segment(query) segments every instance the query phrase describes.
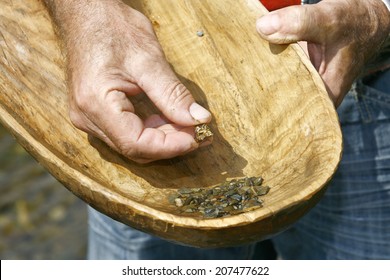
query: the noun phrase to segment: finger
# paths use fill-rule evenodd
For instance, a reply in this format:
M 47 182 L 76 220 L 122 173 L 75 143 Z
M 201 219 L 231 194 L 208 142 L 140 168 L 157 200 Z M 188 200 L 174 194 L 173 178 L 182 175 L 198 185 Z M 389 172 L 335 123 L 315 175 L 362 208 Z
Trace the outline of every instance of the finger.
M 169 121 L 165 118 L 162 116 L 157 114 L 153 114 L 144 120 L 144 123 L 145 127 L 155 128 L 160 127 L 164 125 L 169 123 Z
M 154 160 L 172 158 L 189 152 L 198 148 L 198 144 L 195 142 L 193 134 L 193 128 L 189 127 L 185 129 L 180 129 L 172 127 L 166 128 L 162 127 L 162 128 L 145 127 L 141 124 L 142 122 L 136 115 L 130 112 L 122 112 L 121 114 L 112 116 L 112 121 L 121 119 L 122 120 L 116 128 L 109 131 L 110 137 L 116 146 L 118 151 L 122 154 L 135 161 L 150 159 L 150 161 Z
M 166 62 L 156 62 L 155 60 L 148 64 L 148 68 L 153 70 L 146 74 L 141 76 L 138 81 L 138 84 L 153 102 L 169 120 L 177 124 L 185 126 L 192 126 L 201 123 L 206 123 L 210 122 L 211 118 L 210 112 L 196 102 L 189 91 L 180 81 Z
M 131 103 L 124 93 L 115 91 L 108 93 L 104 102 L 104 113 L 95 114 L 94 123 L 101 130 L 93 134 L 107 143 L 114 149 L 125 156 L 137 162 L 143 163 L 155 160 L 175 157 L 189 152 L 199 147 L 199 145 L 194 139 L 194 128 L 168 124 L 164 118 L 157 115 L 151 116 L 145 124 L 132 110 L 124 110 L 121 108 L 132 108 Z
M 323 10 L 320 6 L 320 3 L 315 5 L 310 5 L 292 6 L 268 13 L 259 19 L 256 24 L 257 31 L 263 38 L 272 43 L 279 44 L 286 44 L 301 41 L 318 42 L 316 43 L 322 42 L 323 29 L 326 22 L 324 22 Z
M 141 88 L 137 85 L 133 83 L 124 82 L 120 81 L 116 81 L 116 82 L 121 85 L 118 87 L 117 85 L 118 90 L 119 90 L 129 96 L 134 96 L 139 94 L 143 92 Z

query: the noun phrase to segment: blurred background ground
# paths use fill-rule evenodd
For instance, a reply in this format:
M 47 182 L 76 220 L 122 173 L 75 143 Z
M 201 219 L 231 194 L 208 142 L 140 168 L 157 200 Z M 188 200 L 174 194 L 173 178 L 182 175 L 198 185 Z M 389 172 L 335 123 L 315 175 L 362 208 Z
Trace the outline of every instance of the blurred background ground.
M 0 124 L 0 259 L 85 259 L 87 236 L 87 214 L 85 204 L 57 181 L 22 148 Z

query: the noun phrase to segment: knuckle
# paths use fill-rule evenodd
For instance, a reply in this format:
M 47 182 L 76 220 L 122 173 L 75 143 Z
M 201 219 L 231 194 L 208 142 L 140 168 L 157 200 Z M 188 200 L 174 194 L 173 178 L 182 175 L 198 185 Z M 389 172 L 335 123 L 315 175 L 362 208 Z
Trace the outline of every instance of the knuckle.
M 177 82 L 169 83 L 163 88 L 162 93 L 163 100 L 172 108 L 173 108 L 184 103 L 186 103 L 192 100 L 192 96 L 189 91 L 180 81 L 175 81 Z
M 122 139 L 117 140 L 116 145 L 118 152 L 128 158 L 134 161 L 138 162 L 144 158 L 144 154 L 140 151 L 135 142 L 128 139 L 126 139 L 122 138 Z
M 72 124 L 77 128 L 84 131 L 86 130 L 84 119 L 80 113 L 76 110 L 72 109 L 69 112 L 69 117 Z
M 309 20 L 311 14 L 309 13 L 307 8 L 306 7 L 302 9 L 300 9 L 296 8 L 292 10 L 293 12 L 293 17 L 292 15 L 293 20 L 289 23 L 289 27 L 287 28 L 290 28 L 292 34 L 299 34 L 306 33 L 309 24 L 308 23 L 308 18 Z
M 76 108 L 81 111 L 88 111 L 88 110 L 90 107 L 92 102 L 90 101 L 92 100 L 89 94 L 84 91 L 80 91 L 78 92 L 74 92 L 73 97 L 73 103 Z
M 134 61 L 133 61 L 136 68 L 147 69 L 150 71 L 153 71 L 160 68 L 163 62 L 164 64 L 165 62 L 165 57 L 162 50 L 159 45 L 153 42 L 150 42 L 144 41 L 143 46 L 146 47 L 147 51 L 142 49 L 137 52 L 137 56 L 135 58 L 134 56 Z
M 142 13 L 135 9 L 132 10 L 134 19 L 137 19 L 133 22 L 137 23 L 134 25 L 138 28 L 149 28 L 149 30 L 153 30 L 152 24 L 150 20 Z
M 130 156 L 134 153 L 134 149 L 132 144 L 127 140 L 122 138 L 123 139 L 117 139 L 117 140 L 115 144 L 119 152 L 126 156 Z

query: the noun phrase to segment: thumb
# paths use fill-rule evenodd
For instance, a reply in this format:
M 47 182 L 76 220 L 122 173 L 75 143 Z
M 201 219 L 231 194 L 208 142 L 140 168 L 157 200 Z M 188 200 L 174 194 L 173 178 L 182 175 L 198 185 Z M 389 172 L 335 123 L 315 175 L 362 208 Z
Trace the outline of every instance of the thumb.
M 176 124 L 184 126 L 190 126 L 202 123 L 208 123 L 211 119 L 211 113 L 196 102 L 190 92 L 179 80 L 169 66 L 158 70 L 143 76 L 139 84 L 141 87 L 151 100 L 164 115 L 168 119 Z
M 287 44 L 299 41 L 306 41 L 319 43 L 322 42 L 322 35 L 320 23 L 321 23 L 322 12 L 320 4 L 313 5 L 308 5 L 292 6 L 271 12 L 258 19 L 256 25 L 257 30 L 261 37 L 272 43 L 279 44 Z

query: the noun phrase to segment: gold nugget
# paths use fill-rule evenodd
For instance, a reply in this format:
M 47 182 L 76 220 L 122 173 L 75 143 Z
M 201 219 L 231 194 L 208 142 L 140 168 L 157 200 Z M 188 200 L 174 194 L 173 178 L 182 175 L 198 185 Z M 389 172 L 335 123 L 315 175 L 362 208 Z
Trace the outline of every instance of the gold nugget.
M 202 142 L 206 139 L 213 136 L 213 134 L 208 125 L 204 124 L 200 124 L 195 127 L 195 140 L 197 143 L 201 143 Z

